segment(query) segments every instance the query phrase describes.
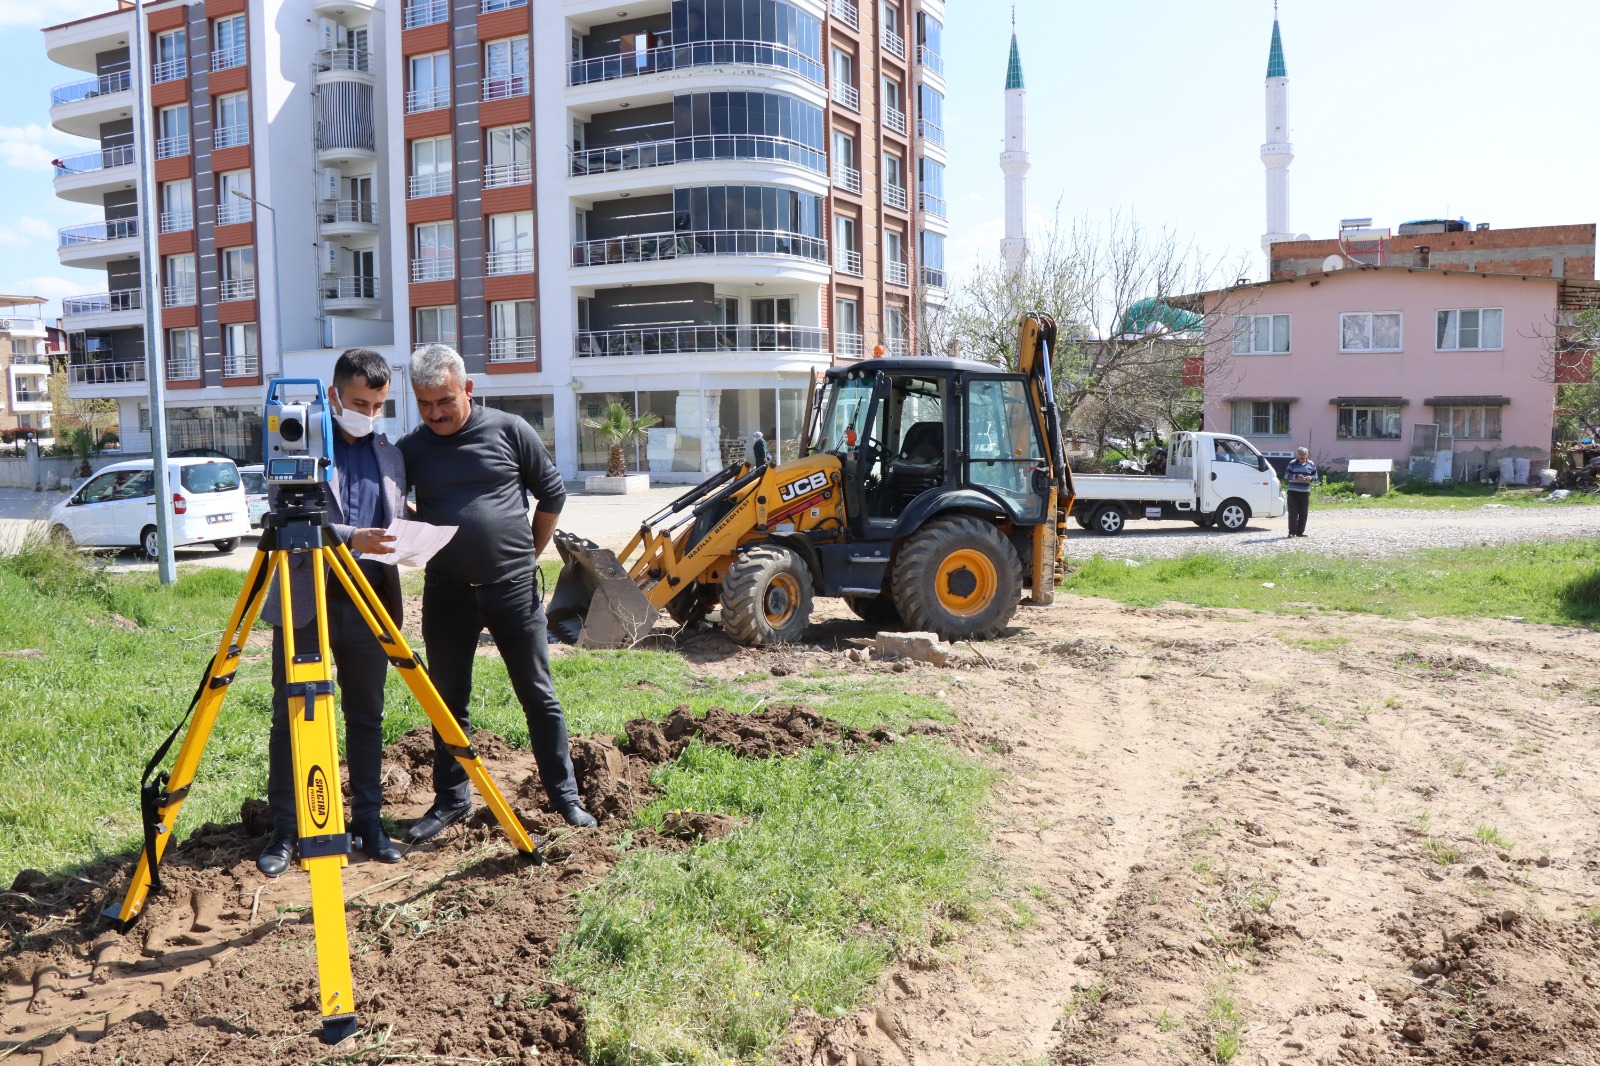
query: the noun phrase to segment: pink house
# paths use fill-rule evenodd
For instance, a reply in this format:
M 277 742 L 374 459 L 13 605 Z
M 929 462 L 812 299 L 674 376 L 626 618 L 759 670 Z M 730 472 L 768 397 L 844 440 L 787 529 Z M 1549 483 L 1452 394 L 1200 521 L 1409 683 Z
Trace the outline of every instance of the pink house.
M 1351 458 L 1393 458 L 1396 474 L 1407 470 L 1414 424 L 1435 424 L 1454 437 L 1454 477 L 1469 478 L 1497 469 L 1500 457 L 1526 457 L 1539 469 L 1549 460 L 1556 382 L 1552 341 L 1561 313 L 1594 304 L 1600 282 L 1554 277 L 1391 266 L 1352 266 L 1346 269 L 1288 277 L 1203 294 L 1210 321 L 1206 344 L 1204 428 L 1242 434 L 1265 453 L 1287 453 L 1306 445 L 1319 465 L 1338 468 Z

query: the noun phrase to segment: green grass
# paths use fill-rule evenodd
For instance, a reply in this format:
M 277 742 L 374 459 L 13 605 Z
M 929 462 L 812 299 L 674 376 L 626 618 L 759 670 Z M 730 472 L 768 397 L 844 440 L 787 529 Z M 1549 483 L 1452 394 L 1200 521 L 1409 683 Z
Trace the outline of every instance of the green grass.
M 1234 1060 L 1242 1048 L 1242 1038 L 1245 1022 L 1244 1016 L 1232 991 L 1221 983 L 1211 988 L 1206 1006 L 1207 1030 L 1206 1050 L 1215 1063 L 1226 1064 Z
M 1303 615 L 1310 608 L 1400 616 L 1517 616 L 1530 622 L 1600 627 L 1600 543 L 1584 539 L 1470 548 L 1430 549 L 1383 560 L 1342 559 L 1301 551 L 1260 558 L 1207 553 L 1144 561 L 1138 568 L 1096 555 L 1064 579 L 1068 591 L 1148 606 L 1169 601 Z
M 1329 479 L 1318 483 L 1312 490 L 1312 509 L 1366 509 L 1405 508 L 1435 510 L 1464 510 L 1499 504 L 1521 507 L 1586 506 L 1600 504 L 1600 497 L 1577 493 L 1559 501 L 1544 501 L 1547 490 L 1539 488 L 1512 488 L 1474 483 L 1452 483 L 1437 485 L 1424 481 L 1402 478 L 1392 480 L 1390 492 L 1362 499 L 1349 479 Z
M 782 1033 L 792 1011 L 802 1005 L 830 1017 L 847 1011 L 896 952 L 935 941 L 943 923 L 967 919 L 981 902 L 973 885 L 982 864 L 977 813 L 990 775 L 943 744 L 914 738 L 872 753 L 819 749 L 796 759 L 751 761 L 696 745 L 656 775 L 664 795 L 640 816 L 644 824 L 656 824 L 667 810 L 685 808 L 747 817 L 751 823 L 729 837 L 700 845 L 685 856 L 652 851 L 636 852 L 583 901 L 580 925 L 558 953 L 552 975 L 583 990 L 593 1062 L 600 1064 L 761 1062 Z
M 1515 845 L 1494 827 L 1485 825 L 1478 825 L 1475 831 L 1475 835 L 1478 840 L 1486 845 L 1506 851 L 1511 851 Z

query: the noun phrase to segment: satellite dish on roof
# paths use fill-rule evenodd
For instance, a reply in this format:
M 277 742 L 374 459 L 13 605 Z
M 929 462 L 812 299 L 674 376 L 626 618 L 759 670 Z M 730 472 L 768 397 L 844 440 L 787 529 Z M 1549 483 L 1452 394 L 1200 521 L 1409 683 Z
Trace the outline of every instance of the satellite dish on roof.
M 1346 263 L 1343 256 L 1336 253 L 1326 257 L 1322 265 L 1323 272 L 1331 272 L 1339 270 L 1345 267 Z

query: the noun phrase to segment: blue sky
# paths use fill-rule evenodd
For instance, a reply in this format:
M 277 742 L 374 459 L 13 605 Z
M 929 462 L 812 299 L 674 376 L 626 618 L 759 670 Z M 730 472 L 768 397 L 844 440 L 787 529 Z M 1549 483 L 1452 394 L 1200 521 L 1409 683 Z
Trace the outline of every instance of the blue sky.
M 1382 226 L 1422 217 L 1461 217 L 1499 227 L 1600 221 L 1600 141 L 1581 119 L 1594 93 L 1592 47 L 1600 37 L 1600 2 L 1576 0 L 1283 0 L 1280 11 L 1290 80 L 1290 120 L 1296 156 L 1291 172 L 1291 227 L 1314 236 L 1331 236 L 1340 217 L 1371 216 Z M 1257 152 L 1263 136 L 1263 83 L 1272 15 L 1271 0 L 1147 0 L 1138 4 L 1024 0 L 1016 8 L 1031 114 L 1030 200 L 1037 222 L 1048 218 L 1058 200 L 1069 217 L 1130 213 L 1149 226 L 1173 226 L 1219 256 L 1259 255 L 1264 179 Z M 109 9 L 113 0 L 0 1 L 0 227 L 0 291 L 58 297 L 103 288 L 103 274 L 60 267 L 54 251 L 57 227 L 92 220 L 92 208 L 54 199 L 48 159 L 91 146 L 49 128 L 49 88 L 82 76 L 45 60 L 39 26 Z M 952 159 L 946 184 L 953 228 L 946 261 L 957 276 L 979 256 L 995 254 L 1002 229 L 1000 146 L 1004 72 L 1010 29 L 1006 5 L 979 0 L 948 0 L 946 128 Z

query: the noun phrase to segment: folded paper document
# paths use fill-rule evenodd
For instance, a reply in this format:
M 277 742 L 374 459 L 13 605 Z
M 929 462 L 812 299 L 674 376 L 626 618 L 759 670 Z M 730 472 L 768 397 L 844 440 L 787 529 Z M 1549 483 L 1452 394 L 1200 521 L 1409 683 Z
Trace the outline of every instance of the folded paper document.
M 404 520 L 396 520 L 385 532 L 396 539 L 389 554 L 375 557 L 384 562 L 421 568 L 452 538 L 458 527 L 454 526 L 439 526 Z

